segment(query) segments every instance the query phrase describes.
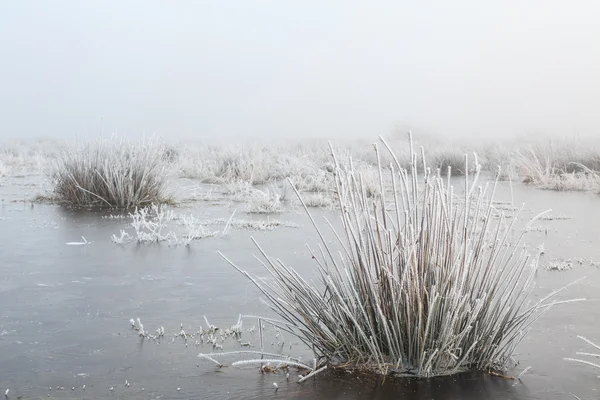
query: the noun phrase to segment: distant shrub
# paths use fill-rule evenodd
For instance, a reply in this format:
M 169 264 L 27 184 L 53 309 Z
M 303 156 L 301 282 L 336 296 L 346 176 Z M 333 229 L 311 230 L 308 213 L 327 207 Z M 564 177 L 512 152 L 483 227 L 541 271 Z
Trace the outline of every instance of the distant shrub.
M 112 137 L 77 144 L 63 148 L 55 159 L 50 172 L 56 202 L 74 206 L 105 206 L 123 208 L 167 202 L 171 200 L 166 193 L 169 174 L 169 164 L 165 157 L 165 148 L 154 140 L 145 140 L 132 142 Z

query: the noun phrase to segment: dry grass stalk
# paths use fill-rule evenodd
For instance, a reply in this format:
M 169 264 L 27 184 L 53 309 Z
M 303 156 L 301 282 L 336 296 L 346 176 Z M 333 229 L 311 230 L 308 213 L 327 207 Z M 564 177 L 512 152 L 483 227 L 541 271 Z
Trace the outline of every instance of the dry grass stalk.
M 564 360 L 569 361 L 576 362 L 582 364 L 589 365 L 600 369 L 600 365 L 586 360 L 570 358 L 564 358 Z M 593 347 L 598 350 L 600 350 L 600 346 L 582 336 L 577 337 Z M 596 353 L 578 352 L 575 354 L 585 356 L 592 357 L 597 359 L 600 358 L 600 354 Z

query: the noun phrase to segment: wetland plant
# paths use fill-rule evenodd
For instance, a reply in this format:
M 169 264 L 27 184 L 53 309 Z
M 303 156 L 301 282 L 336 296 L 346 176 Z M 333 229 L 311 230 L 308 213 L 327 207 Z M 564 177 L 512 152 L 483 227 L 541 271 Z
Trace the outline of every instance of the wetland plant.
M 165 152 L 164 147 L 155 140 L 144 140 L 137 142 L 130 142 L 113 137 L 100 139 L 90 142 L 86 142 L 63 148 L 54 161 L 51 170 L 51 180 L 54 186 L 54 195 L 57 201 L 66 205 L 127 208 L 171 201 L 167 193 L 170 165 L 164 156 Z
M 350 165 L 342 167 L 332 150 L 337 198 L 343 230 L 334 233 L 335 243 L 327 240 L 303 203 L 305 209 L 321 240 L 318 250 L 311 250 L 319 276 L 317 283 L 308 280 L 282 261 L 273 259 L 255 242 L 264 259 L 262 263 L 271 276 L 267 279 L 247 273 L 223 256 L 235 268 L 257 286 L 280 321 L 272 323 L 282 331 L 296 336 L 315 352 L 315 371 L 325 366 L 349 369 L 361 369 L 383 374 L 426 376 L 450 374 L 466 370 L 503 371 L 507 368 L 514 350 L 528 332 L 531 324 L 553 305 L 576 300 L 556 301 L 552 298 L 569 284 L 538 300 L 530 300 L 540 255 L 532 256 L 524 249 L 523 238 L 528 230 L 516 228 L 518 212 L 512 212 L 509 219 L 493 203 L 496 181 L 480 186 L 478 180 L 480 167 L 474 162 L 475 175 L 470 180 L 468 158 L 464 158 L 464 188 L 456 193 L 451 183 L 451 170 L 442 178 L 439 168 L 435 174 L 428 168 L 423 148 L 419 158 L 413 150 L 412 138 L 409 134 L 411 166 L 406 170 L 385 141 L 381 139 L 395 163 L 386 171 L 378 162 L 379 189 L 374 197 L 369 197 L 363 175 Z M 374 144 L 376 159 L 381 160 L 378 146 Z M 384 188 L 384 181 L 391 182 L 391 188 Z
M 244 211 L 250 214 L 266 214 L 281 213 L 283 210 L 281 195 L 272 190 L 268 189 L 263 190 L 253 189 L 247 200 L 248 203 Z
M 6 165 L 0 160 L 0 178 L 2 178 L 6 177 L 10 175 L 10 168 Z
M 209 237 L 213 237 L 217 235 L 219 231 L 209 231 L 205 228 L 204 223 L 192 214 L 177 214 L 172 210 L 167 209 L 167 205 L 161 205 L 153 204 L 146 207 L 136 208 L 134 212 L 128 214 L 132 221 L 129 225 L 135 231 L 132 236 L 128 231 L 120 230 L 120 235 L 113 234 L 111 239 L 116 244 L 125 244 L 135 240 L 138 243 L 156 243 L 166 241 L 170 244 L 177 245 L 188 245 L 193 241 Z M 182 225 L 183 229 L 175 230 L 172 223 L 174 221 L 178 221 Z
M 462 149 L 450 146 L 446 146 L 445 148 L 437 149 L 435 153 L 432 157 L 431 163 L 434 168 L 438 168 L 443 171 L 450 169 L 452 175 L 458 176 L 462 176 L 465 174 L 463 170 L 465 168 L 464 157 L 464 153 Z M 475 171 L 467 171 L 470 172 L 477 172 Z
M 570 358 L 564 358 L 564 360 L 592 366 L 596 368 L 600 369 L 600 365 L 596 363 L 587 360 Z M 590 345 L 596 350 L 600 350 L 600 346 L 596 344 L 582 336 L 577 337 Z M 600 358 L 600 354 L 596 353 L 579 352 L 575 353 L 578 355 L 596 358 Z
M 335 201 L 332 196 L 322 193 L 309 193 L 307 194 L 303 194 L 302 198 L 308 208 L 309 207 L 321 208 L 332 209 L 335 207 Z
M 561 191 L 581 191 L 600 190 L 600 179 L 596 168 L 600 167 L 600 162 L 596 162 L 600 157 L 591 155 L 583 156 L 568 148 L 562 153 L 551 147 L 540 145 L 517 152 L 516 159 L 522 181 L 527 184 L 531 184 L 542 189 Z
M 165 206 L 153 204 L 151 206 L 139 208 L 136 207 L 135 211 L 129 214 L 132 220 L 131 225 L 134 228 L 136 240 L 140 243 L 148 242 L 157 242 L 167 240 L 172 236 L 171 230 L 167 230 L 167 224 L 175 218 L 175 214 L 173 210 L 167 210 Z
M 111 238 L 113 243 L 121 245 L 132 242 L 143 243 L 155 243 L 166 242 L 170 245 L 189 245 L 193 242 L 202 239 L 228 235 L 233 228 L 261 231 L 273 230 L 280 227 L 295 228 L 300 227 L 296 223 L 267 218 L 266 220 L 260 219 L 248 220 L 234 218 L 236 209 L 227 220 L 220 218 L 208 220 L 202 220 L 192 214 L 176 213 L 165 205 L 153 204 L 150 206 L 138 208 L 126 215 L 110 215 L 105 218 L 113 219 L 130 218 L 131 222 L 127 226 L 129 230 L 121 229 L 119 234 L 113 234 Z M 85 242 L 69 242 L 68 245 L 80 245 L 92 243 L 84 241 Z M 209 229 L 215 225 L 224 225 L 222 230 Z

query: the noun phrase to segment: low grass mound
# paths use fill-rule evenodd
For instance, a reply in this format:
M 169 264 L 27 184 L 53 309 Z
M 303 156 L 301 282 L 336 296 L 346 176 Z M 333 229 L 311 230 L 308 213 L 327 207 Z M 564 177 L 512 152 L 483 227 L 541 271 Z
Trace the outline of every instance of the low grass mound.
M 0 178 L 2 178 L 6 177 L 10 175 L 10 170 L 8 166 L 6 165 L 0 160 Z
M 165 147 L 155 140 L 127 141 L 113 137 L 84 142 L 62 148 L 52 165 L 50 174 L 54 189 L 54 201 L 71 206 L 85 206 L 127 208 L 167 202 L 172 200 L 167 193 L 170 165 L 165 153 Z
M 481 187 L 477 180 L 480 168 L 476 165 L 473 180 L 466 174 L 464 191 L 453 192 L 450 170 L 444 177 L 428 168 L 423 152 L 419 163 L 410 138 L 411 167 L 406 171 L 400 162 L 386 171 L 379 165 L 379 191 L 370 198 L 362 174 L 351 166 L 341 166 L 334 155 L 336 192 L 344 231 L 335 233 L 337 244 L 325 238 L 312 218 L 312 222 L 321 239 L 319 250 L 313 252 L 319 274 L 317 282 L 303 278 L 295 269 L 269 257 L 262 248 L 258 247 L 265 259 L 264 266 L 270 274 L 269 279 L 249 274 L 227 260 L 258 287 L 280 321 L 265 318 L 283 331 L 293 334 L 313 350 L 317 361 L 314 367 L 325 366 L 418 376 L 432 376 L 456 373 L 466 370 L 505 370 L 516 347 L 526 335 L 531 324 L 552 305 L 560 303 L 551 299 L 560 289 L 540 299 L 531 298 L 539 256 L 532 256 L 523 249 L 523 237 L 527 229 L 516 229 L 517 211 L 508 218 L 494 207 L 495 182 Z M 466 156 L 463 171 L 470 171 Z M 395 161 L 396 156 L 382 139 Z M 384 188 L 384 182 L 391 182 L 391 188 Z
M 524 183 L 534 185 L 542 189 L 561 191 L 600 191 L 600 154 L 597 144 L 592 143 L 548 142 L 531 146 L 516 153 L 516 160 L 521 178 Z

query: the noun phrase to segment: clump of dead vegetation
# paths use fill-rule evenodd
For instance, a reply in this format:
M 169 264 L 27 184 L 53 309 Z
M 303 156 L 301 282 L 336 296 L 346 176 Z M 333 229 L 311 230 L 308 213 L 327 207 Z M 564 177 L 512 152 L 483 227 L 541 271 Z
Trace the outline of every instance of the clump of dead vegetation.
M 561 191 L 600 191 L 600 177 L 598 173 L 600 169 L 600 148 L 592 144 L 575 144 L 571 142 L 549 142 L 538 143 L 516 153 L 516 162 L 519 167 L 519 174 L 523 182 L 543 189 Z
M 94 141 L 82 142 L 62 148 L 51 167 L 50 177 L 54 187 L 52 198 L 63 204 L 73 206 L 84 206 L 128 208 L 173 201 L 167 192 L 167 186 L 170 175 L 170 165 L 165 154 L 165 148 L 156 140 L 127 141 L 115 137 L 98 139 Z
M 131 221 L 117 234 L 113 234 L 111 238 L 113 243 L 121 245 L 131 243 L 146 244 L 166 242 L 170 246 L 184 245 L 188 246 L 195 241 L 218 236 L 222 237 L 228 235 L 232 229 L 242 229 L 260 231 L 273 230 L 280 227 L 295 228 L 300 227 L 296 223 L 271 219 L 257 219 L 251 220 L 234 218 L 237 210 L 236 208 L 228 219 L 218 218 L 203 220 L 190 213 L 177 212 L 163 204 L 153 204 L 149 206 L 137 208 L 127 214 L 111 214 L 103 216 L 104 219 L 111 219 L 118 220 L 127 219 Z M 214 228 L 220 225 L 224 226 L 220 229 Z
M 341 165 L 334 154 L 335 188 L 344 230 L 334 233 L 338 244 L 328 241 L 311 217 L 321 241 L 318 250 L 312 251 L 320 277 L 318 285 L 306 280 L 292 267 L 272 258 L 255 242 L 265 259 L 263 263 L 272 279 L 264 279 L 250 274 L 226 260 L 258 287 L 280 320 L 273 325 L 297 337 L 314 351 L 318 365 L 368 370 L 383 374 L 391 373 L 424 376 L 448 374 L 470 369 L 501 370 L 507 366 L 515 348 L 527 333 L 530 325 L 548 308 L 561 302 L 551 300 L 561 289 L 530 303 L 539 257 L 523 251 L 522 240 L 528 229 L 516 232 L 517 212 L 509 220 L 492 205 L 496 184 L 478 186 L 479 165 L 470 167 L 466 157 L 464 163 L 465 178 L 463 192 L 455 192 L 451 182 L 451 171 L 444 175 L 429 168 L 422 149 L 419 157 L 414 151 L 411 137 L 410 153 L 411 165 L 408 171 L 398 162 L 386 170 L 379 164 L 377 169 L 379 190 L 369 197 L 362 173 L 348 165 Z M 384 179 L 391 181 L 391 193 L 384 190 Z M 382 139 L 392 158 L 396 160 L 395 154 Z M 477 172 L 472 179 L 468 174 L 471 167 Z M 375 145 L 375 157 L 380 160 L 380 152 Z

